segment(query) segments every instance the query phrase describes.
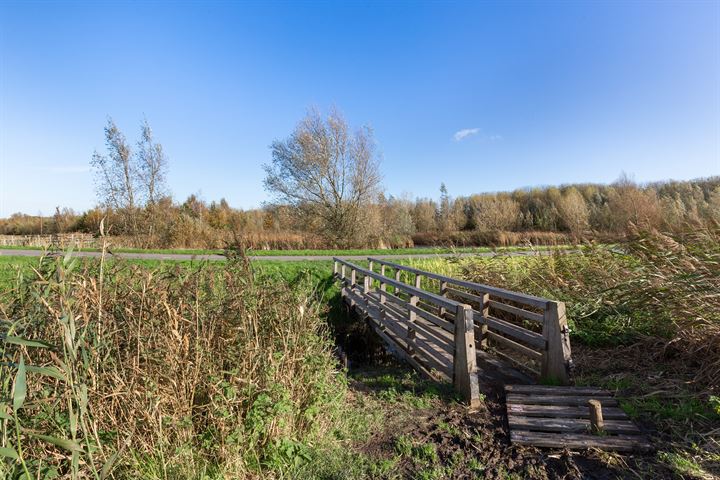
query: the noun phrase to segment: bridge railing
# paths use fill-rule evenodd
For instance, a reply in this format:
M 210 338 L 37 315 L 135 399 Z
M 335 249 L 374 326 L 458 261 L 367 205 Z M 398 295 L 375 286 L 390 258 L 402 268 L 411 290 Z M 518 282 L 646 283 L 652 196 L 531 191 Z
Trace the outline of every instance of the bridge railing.
M 369 271 L 373 270 L 374 265 L 380 265 L 380 275 L 385 278 L 386 268 L 394 269 L 396 281 L 400 281 L 402 272 L 409 273 L 416 288 L 422 288 L 424 278 L 435 281 L 438 295 L 444 298 L 459 299 L 472 305 L 475 340 L 480 349 L 492 348 L 494 354 L 536 375 L 542 382 L 565 384 L 569 383 L 571 361 L 569 335 L 564 303 L 482 284 L 457 279 L 380 259 L 369 257 Z M 447 310 L 441 306 L 437 310 L 437 316 L 447 318 Z
M 359 310 L 366 316 L 377 333 L 413 366 L 431 376 L 436 373 L 452 382 L 456 390 L 474 407 L 480 403 L 480 399 L 477 375 L 477 364 L 474 320 L 472 307 L 454 300 L 393 279 L 338 258 L 334 258 L 334 275 L 342 284 L 342 295 L 351 308 Z M 442 309 L 445 313 L 443 318 L 428 310 L 428 306 L 432 309 Z

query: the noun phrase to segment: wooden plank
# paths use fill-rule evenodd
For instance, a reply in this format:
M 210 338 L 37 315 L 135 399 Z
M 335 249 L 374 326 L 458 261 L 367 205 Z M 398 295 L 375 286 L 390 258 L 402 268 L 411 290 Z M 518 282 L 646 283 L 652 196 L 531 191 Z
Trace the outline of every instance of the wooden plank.
M 416 337 L 417 348 L 416 351 L 418 352 L 417 359 L 422 362 L 426 362 L 431 368 L 439 371 L 445 374 L 449 377 L 452 377 L 452 370 L 451 359 L 442 356 L 439 351 L 434 348 L 423 340 Z
M 351 283 L 355 285 L 355 272 L 365 275 L 378 280 L 382 280 L 383 282 L 411 295 L 417 296 L 435 305 L 443 306 L 455 312 L 460 305 L 460 303 L 446 298 L 433 293 L 422 290 L 408 285 L 397 280 L 393 280 L 378 273 L 373 272 L 338 258 L 334 256 L 333 260 L 338 262 L 351 268 Z
M 528 417 L 544 417 L 567 418 L 589 418 L 589 409 L 585 406 L 569 406 L 547 405 L 506 404 L 508 415 L 520 415 Z M 615 420 L 628 419 L 627 415 L 622 409 L 613 407 L 603 407 L 603 414 L 605 419 Z
M 563 432 L 590 433 L 590 420 L 586 419 L 568 418 L 548 418 L 528 417 L 513 415 L 508 415 L 508 423 L 511 429 L 530 431 Z M 609 434 L 618 433 L 635 434 L 639 434 L 640 430 L 630 420 L 606 420 L 604 424 L 603 430 Z
M 595 387 L 558 386 L 535 385 L 505 385 L 505 391 L 508 392 L 520 394 L 555 394 L 584 395 L 589 395 L 610 396 L 613 394 L 608 390 Z
M 377 323 L 374 320 L 369 323 L 372 325 L 374 331 L 389 345 L 396 345 L 398 348 L 394 351 L 412 366 L 427 378 L 437 380 L 438 376 L 433 375 L 433 373 L 410 356 L 405 349 L 400 343 L 399 339 L 396 339 L 380 329 Z M 446 378 L 443 375 L 442 378 Z
M 392 268 L 402 270 L 413 273 L 419 273 L 425 276 L 444 282 L 478 292 L 487 293 L 491 295 L 535 307 L 543 308 L 549 299 L 534 296 L 490 286 L 467 281 L 459 280 L 438 274 L 417 269 L 371 257 L 367 258 L 380 264 L 384 264 Z
M 438 344 L 430 343 L 426 337 L 416 336 L 414 340 L 418 346 L 422 347 L 422 353 L 426 354 L 418 357 L 416 360 L 426 360 L 433 365 L 434 368 L 446 374 L 451 375 L 450 359 L 442 354 L 443 350 L 449 356 L 449 352 Z M 402 339 L 402 343 L 397 342 L 408 354 L 412 355 L 411 346 L 407 339 L 408 326 L 404 318 L 395 316 L 390 314 L 382 321 L 376 318 L 371 317 L 374 322 L 379 326 L 384 327 L 392 333 L 392 335 L 398 339 Z M 428 359 L 429 355 L 433 357 Z
M 499 359 L 494 355 L 486 351 L 480 349 L 476 349 L 476 353 L 478 360 L 478 364 L 481 369 L 496 370 L 502 377 L 506 377 L 501 381 L 509 381 L 507 380 L 529 383 L 534 383 L 535 379 L 534 379 L 526 373 L 514 367 L 507 362 Z
M 453 347 L 451 342 L 446 338 L 442 336 L 437 332 L 432 332 L 433 328 L 426 323 L 421 323 L 420 321 L 416 321 L 414 324 L 418 331 L 423 333 L 424 336 L 428 337 L 429 341 L 436 345 L 447 353 L 452 354 L 453 352 Z
M 475 321 L 480 325 L 486 324 L 489 328 L 497 330 L 518 340 L 522 341 L 538 348 L 544 350 L 546 346 L 546 342 L 542 335 L 523 328 L 506 321 L 490 316 L 485 317 L 476 311 L 474 317 Z
M 532 312 L 510 305 L 492 300 L 489 301 L 489 306 L 493 308 L 507 312 L 524 318 L 535 322 L 542 323 L 544 319 L 543 315 L 538 313 Z
M 532 395 L 506 394 L 506 402 L 509 403 L 529 405 L 558 405 L 581 406 L 586 406 L 589 396 L 551 395 Z M 596 398 L 601 401 L 602 406 L 617 406 L 618 402 L 614 398 L 608 397 L 598 397 Z
M 445 350 L 451 352 L 452 350 L 452 338 L 446 333 L 425 321 L 424 318 L 422 323 L 416 320 L 415 325 L 419 325 L 418 329 L 422 329 L 425 334 L 432 337 L 435 342 L 442 343 L 441 347 Z M 404 320 L 407 316 L 407 312 L 388 303 L 382 304 L 379 299 L 379 294 L 371 293 L 369 296 L 372 302 L 378 306 L 382 307 L 400 317 Z M 405 304 L 410 309 L 414 309 L 413 305 Z M 392 295 L 385 295 L 386 298 Z
M 542 358 L 542 353 L 520 344 L 510 339 L 488 330 L 487 335 L 490 339 L 499 343 L 506 347 L 510 348 L 523 355 L 535 361 L 540 362 Z
M 526 364 L 519 361 L 519 360 L 496 349 L 492 349 L 492 354 L 518 367 L 518 368 L 526 370 L 531 373 L 537 377 L 539 377 L 540 373 L 539 369 L 535 368 L 531 365 Z
M 454 325 L 450 322 L 444 320 L 437 316 L 418 307 L 409 306 L 409 310 L 410 309 L 427 320 L 428 320 L 446 331 L 454 334 Z
M 452 288 L 447 287 L 446 290 L 447 294 L 455 295 L 469 301 L 482 305 L 484 304 L 482 297 L 465 292 Z
M 616 435 L 600 436 L 588 434 L 562 433 L 534 432 L 522 431 L 515 430 L 511 432 L 511 442 L 516 444 L 525 445 L 531 445 L 541 447 L 549 447 L 579 449 L 598 448 L 606 450 L 628 451 L 641 450 L 641 451 L 652 450 L 652 446 L 643 436 L 624 436 Z

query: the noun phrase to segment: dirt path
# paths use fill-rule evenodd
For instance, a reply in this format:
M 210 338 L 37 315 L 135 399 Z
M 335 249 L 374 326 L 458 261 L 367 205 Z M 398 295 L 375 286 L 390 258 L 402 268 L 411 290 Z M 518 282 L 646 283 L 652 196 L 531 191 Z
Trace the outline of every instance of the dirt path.
M 585 479 L 600 480 L 650 478 L 664 479 L 677 478 L 672 473 L 657 463 L 652 455 L 631 454 L 627 455 L 592 450 L 586 451 L 573 451 L 565 449 L 544 449 L 518 446 L 510 443 L 505 411 L 504 396 L 500 385 L 493 382 L 485 382 L 480 386 L 485 398 L 481 408 L 471 412 L 455 398 L 450 387 L 422 379 L 413 370 L 393 363 L 383 366 L 365 366 L 350 372 L 351 387 L 358 402 L 371 406 L 382 413 L 382 426 L 362 444 L 355 447 L 358 454 L 364 455 L 377 466 L 371 477 L 385 479 L 466 479 L 479 478 L 503 480 L 514 479 L 548 480 L 553 479 Z
M 526 256 L 544 255 L 551 254 L 552 250 L 533 250 L 531 251 L 517 251 L 497 253 L 493 252 L 465 253 L 406 254 L 355 255 L 340 255 L 336 257 L 348 260 L 366 260 L 368 256 L 381 259 L 413 259 L 455 257 L 492 257 L 497 255 Z M 209 254 L 175 254 L 153 253 L 112 253 L 113 256 L 127 259 L 181 261 L 199 260 L 222 261 L 226 260 L 225 255 Z M 288 255 L 256 256 L 250 255 L 249 258 L 254 261 L 330 261 L 335 256 L 329 255 Z M 32 250 L 4 249 L 0 248 L 0 256 L 40 257 L 44 252 L 40 250 Z M 72 254 L 78 257 L 86 257 L 95 258 L 100 257 L 101 252 L 84 252 L 80 251 Z M 562 251 L 566 253 L 571 251 Z

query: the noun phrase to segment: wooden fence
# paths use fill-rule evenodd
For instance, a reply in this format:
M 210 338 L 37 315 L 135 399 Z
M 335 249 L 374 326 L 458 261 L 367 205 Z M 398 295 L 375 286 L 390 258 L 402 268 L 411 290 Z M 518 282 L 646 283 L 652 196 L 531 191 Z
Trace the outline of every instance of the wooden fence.
M 32 235 L 0 235 L 0 246 L 19 246 L 48 247 L 55 246 L 61 248 L 66 248 L 70 246 L 81 248 L 86 248 L 97 247 L 99 244 L 98 239 L 91 234 L 85 233 L 62 233 L 60 234 Z
M 452 381 L 459 392 L 472 404 L 477 390 L 476 365 L 477 349 L 486 350 L 524 370 L 533 374 L 543 383 L 568 384 L 571 364 L 569 336 L 564 303 L 449 277 L 374 258 L 368 258 L 370 267 L 366 269 L 334 257 L 334 274 L 342 283 L 342 294 L 346 302 L 362 311 L 369 319 L 373 327 L 389 345 L 399 347 L 398 352 L 417 368 L 429 374 L 436 372 Z M 394 279 L 387 276 L 388 270 L 394 271 Z M 380 273 L 373 271 L 376 265 L 380 266 Z

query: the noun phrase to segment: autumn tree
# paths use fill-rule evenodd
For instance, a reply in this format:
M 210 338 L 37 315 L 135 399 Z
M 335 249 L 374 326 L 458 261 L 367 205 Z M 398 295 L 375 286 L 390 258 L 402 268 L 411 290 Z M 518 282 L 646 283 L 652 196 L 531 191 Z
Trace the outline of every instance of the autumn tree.
M 580 234 L 586 230 L 589 226 L 589 212 L 585 201 L 581 193 L 576 188 L 572 187 L 565 191 L 557 201 L 557 207 L 561 221 L 562 221 L 567 229 L 574 234 Z
M 358 240 L 363 232 L 362 220 L 364 207 L 371 204 L 380 190 L 379 156 L 376 149 L 372 131 L 367 126 L 352 133 L 344 118 L 334 109 L 325 119 L 316 111 L 309 112 L 287 139 L 274 141 L 271 146 L 272 162 L 264 166 L 266 174 L 264 185 L 279 203 L 291 205 L 305 218 L 319 220 L 320 234 L 335 244 L 345 244 Z

